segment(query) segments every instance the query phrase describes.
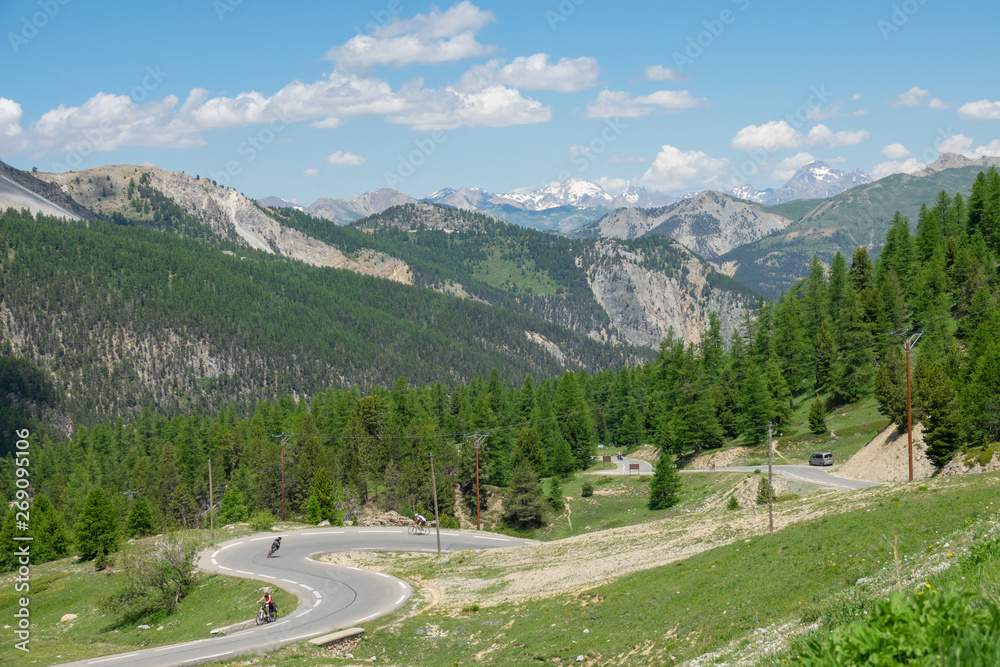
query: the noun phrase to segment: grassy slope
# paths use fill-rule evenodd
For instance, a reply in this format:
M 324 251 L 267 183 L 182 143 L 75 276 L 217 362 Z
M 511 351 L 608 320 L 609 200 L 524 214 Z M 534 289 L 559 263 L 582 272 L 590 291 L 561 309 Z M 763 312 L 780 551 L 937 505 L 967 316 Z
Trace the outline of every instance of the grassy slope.
M 205 574 L 197 589 L 183 600 L 177 612 L 169 615 L 161 614 L 125 625 L 119 625 L 114 618 L 104 616 L 97 608 L 97 601 L 116 588 L 124 574 L 97 573 L 91 562 L 76 564 L 71 558 L 32 567 L 29 596 L 32 630 L 29 655 L 13 648 L 13 640 L 0 644 L 0 664 L 47 665 L 208 637 L 211 629 L 254 618 L 264 582 Z M 5 574 L 0 581 L 0 617 L 13 619 L 20 593 L 15 593 L 12 581 L 14 574 Z M 272 591 L 281 613 L 293 611 L 296 604 L 294 596 L 278 588 Z M 66 614 L 76 614 L 79 618 L 65 623 L 58 622 Z M 152 626 L 148 631 L 135 629 L 140 623 Z
M 984 492 L 994 493 L 1000 480 L 996 474 L 970 478 L 948 478 L 921 485 L 901 485 L 864 493 L 863 507 L 851 512 L 830 514 L 819 519 L 708 551 L 671 565 L 644 571 L 576 595 L 565 595 L 525 604 L 509 604 L 481 610 L 430 611 L 398 621 L 389 631 L 373 634 L 356 652 L 359 657 L 382 656 L 402 664 L 425 665 L 471 664 L 481 661 L 503 664 L 529 660 L 573 659 L 584 654 L 594 664 L 657 664 L 690 658 L 738 642 L 763 626 L 799 622 L 830 614 L 857 614 L 878 593 L 854 586 L 859 577 L 877 577 L 891 582 L 895 571 L 893 539 L 896 535 L 904 587 L 921 586 L 929 569 L 952 559 L 968 529 L 995 510 L 982 500 Z M 824 494 L 823 502 L 836 503 L 834 494 Z M 748 638 L 746 651 L 755 649 Z

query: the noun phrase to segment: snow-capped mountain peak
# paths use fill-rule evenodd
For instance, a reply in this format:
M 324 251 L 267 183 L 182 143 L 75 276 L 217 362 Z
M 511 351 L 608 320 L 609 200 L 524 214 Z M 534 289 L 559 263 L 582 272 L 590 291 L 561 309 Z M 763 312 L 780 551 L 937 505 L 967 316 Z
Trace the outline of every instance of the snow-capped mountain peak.
M 747 183 L 730 191 L 733 195 L 743 199 L 767 205 L 771 205 L 798 199 L 822 198 L 834 196 L 852 187 L 873 181 L 868 174 L 857 170 L 847 173 L 842 170 L 833 168 L 821 161 L 813 161 L 797 169 L 796 173 L 779 189 L 759 191 Z

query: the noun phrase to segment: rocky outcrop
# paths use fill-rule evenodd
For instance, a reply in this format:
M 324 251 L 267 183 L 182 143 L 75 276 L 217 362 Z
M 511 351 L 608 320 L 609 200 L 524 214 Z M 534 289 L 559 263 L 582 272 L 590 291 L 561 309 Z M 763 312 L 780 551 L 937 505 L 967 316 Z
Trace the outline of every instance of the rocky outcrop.
M 788 226 L 793 221 L 775 214 L 766 212 L 757 205 L 738 200 L 718 192 L 707 191 L 666 208 L 656 219 L 660 222 L 647 233 L 666 236 L 676 240 L 704 258 L 715 258 L 736 248 L 759 240 Z
M 118 165 L 62 174 L 38 174 L 41 178 L 57 185 L 74 199 L 90 209 L 109 216 L 117 212 L 133 218 L 137 214 L 131 207 L 130 183 L 139 183 L 144 173 L 148 175 L 149 185 L 167 197 L 218 235 L 250 248 L 299 260 L 312 265 L 344 269 L 410 284 L 414 281 L 409 267 L 400 260 L 369 250 L 362 250 L 350 256 L 297 230 L 285 227 L 269 216 L 255 203 L 234 190 L 218 187 L 206 178 L 195 178 L 180 172 L 170 172 L 151 167 Z
M 688 257 L 681 271 L 670 274 L 645 268 L 643 252 L 630 250 L 613 241 L 602 241 L 597 244 L 598 258 L 588 270 L 588 279 L 595 298 L 607 313 L 621 337 L 632 343 L 657 349 L 671 327 L 676 335 L 690 343 L 698 343 L 702 332 L 708 328 L 709 312 L 718 312 L 726 338 L 735 329 L 745 308 L 744 300 L 732 292 L 712 287 L 707 281 L 711 268 L 692 254 Z M 593 337 L 601 339 L 600 332 L 591 332 Z
M 758 205 L 714 191 L 707 191 L 665 207 L 651 210 L 635 209 L 620 209 L 610 213 L 579 231 L 575 236 L 630 239 L 650 235 L 661 235 L 674 239 L 705 258 L 715 258 L 736 248 L 759 240 L 788 226 L 792 221 L 779 215 L 765 211 Z

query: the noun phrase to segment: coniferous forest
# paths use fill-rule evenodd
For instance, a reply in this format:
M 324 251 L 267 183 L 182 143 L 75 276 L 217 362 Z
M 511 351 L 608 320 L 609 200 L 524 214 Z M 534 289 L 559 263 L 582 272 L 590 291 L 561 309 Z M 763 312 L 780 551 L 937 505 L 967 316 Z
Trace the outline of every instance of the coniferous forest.
M 1 217 L 0 278 L 7 313 L 60 312 L 63 323 L 38 321 L 30 340 L 11 340 L 5 312 L 0 377 L 5 435 L 17 427 L 32 431 L 32 485 L 52 529 L 51 556 L 114 549 L 79 539 L 94 514 L 111 514 L 121 537 L 204 524 L 209 495 L 208 460 L 212 461 L 215 502 L 222 522 L 245 520 L 258 512 L 340 522 L 368 502 L 407 514 L 433 507 L 429 468 L 432 453 L 443 524 L 454 525 L 456 512 L 473 512 L 475 474 L 470 433 L 488 433 L 479 460 L 484 485 L 531 488 L 531 479 L 562 476 L 586 467 L 599 443 L 625 451 L 647 442 L 674 459 L 730 443 L 762 443 L 769 423 L 786 428 L 795 405 L 815 399 L 809 421 L 821 425 L 824 412 L 874 396 L 884 416 L 905 423 L 906 385 L 902 341 L 918 337 L 912 368 L 914 421 L 923 421 L 929 457 L 940 467 L 961 450 L 1000 441 L 1000 288 L 1000 174 L 992 168 L 978 176 L 967 199 L 943 191 L 912 220 L 896 214 L 877 259 L 861 246 L 849 258 L 838 253 L 826 266 L 815 257 L 810 274 L 774 301 L 760 300 L 728 339 L 714 315 L 698 346 L 669 335 L 653 360 L 624 349 L 612 359 L 583 337 L 572 341 L 580 365 L 569 370 L 517 353 L 524 329 L 545 326 L 527 313 L 500 322 L 478 305 L 399 284 L 262 257 L 222 256 L 199 242 L 133 226 L 90 221 L 89 226 L 10 212 Z M 151 395 L 143 372 L 121 360 L 148 357 L 153 372 L 171 377 L 170 388 Z M 7 502 L 15 497 L 15 469 L 8 441 L 0 469 L 0 495 Z M 58 337 L 68 331 L 90 339 L 89 359 L 61 353 Z M 149 332 L 170 332 L 169 337 L 137 337 L 114 317 L 121 302 Z M 337 330 L 334 309 L 362 323 L 363 336 Z M 230 347 L 231 365 L 206 374 L 219 344 Z M 5 559 L 14 519 L 9 511 L 0 535 Z M 376 356 L 380 367 L 397 369 L 390 379 L 370 372 Z M 266 393 L 293 380 L 297 391 Z M 98 510 L 95 489 L 112 503 Z M 550 324 L 545 336 L 570 336 Z M 334 359 L 345 377 L 330 379 Z M 261 378 L 253 391 L 244 380 L 250 375 Z M 71 434 L 64 431 L 66 414 L 74 419 Z M 284 498 L 280 482 L 283 449 Z

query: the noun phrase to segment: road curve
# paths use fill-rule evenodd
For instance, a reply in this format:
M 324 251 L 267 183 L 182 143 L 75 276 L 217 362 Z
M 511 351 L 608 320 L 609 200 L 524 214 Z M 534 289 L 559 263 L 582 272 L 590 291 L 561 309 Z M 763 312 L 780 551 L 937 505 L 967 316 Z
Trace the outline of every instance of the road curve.
M 276 622 L 243 630 L 227 636 L 208 637 L 199 640 L 72 662 L 65 665 L 103 667 L 165 667 L 194 664 L 232 658 L 242 654 L 266 652 L 287 644 L 363 623 L 392 612 L 404 605 L 414 592 L 409 584 L 389 575 L 314 560 L 312 556 L 325 553 L 352 551 L 437 551 L 437 542 L 434 531 L 422 536 L 409 535 L 406 528 L 394 527 L 372 528 L 336 527 L 283 532 L 282 548 L 269 560 L 265 554 L 277 533 L 259 534 L 230 540 L 201 555 L 198 567 L 205 571 L 258 580 L 261 584 L 284 589 L 298 597 L 299 605 L 289 616 L 281 614 Z M 521 546 L 538 542 L 476 531 L 441 530 L 441 551 Z M 256 608 L 246 610 L 248 619 L 256 613 Z
M 880 482 L 857 480 L 835 476 L 822 467 L 803 465 L 773 465 L 774 474 L 800 481 L 832 487 L 841 490 L 856 490 L 880 485 Z M 753 466 L 743 466 L 717 467 L 714 472 L 720 473 L 729 472 L 752 472 L 757 469 L 766 474 L 767 464 Z M 680 472 L 713 472 L 708 469 L 688 469 Z
M 627 458 L 619 460 L 612 456 L 612 461 L 617 466 L 615 470 L 607 470 L 591 471 L 587 474 L 600 475 L 620 475 L 637 474 L 633 471 L 629 471 L 629 464 L 639 464 L 638 475 L 651 475 L 655 473 L 652 464 L 644 460 Z M 599 459 L 602 457 L 594 457 Z

